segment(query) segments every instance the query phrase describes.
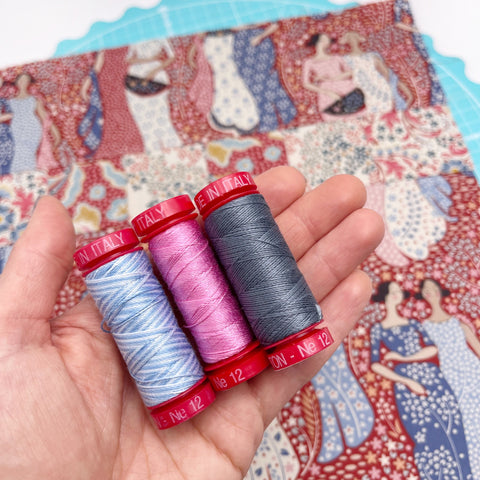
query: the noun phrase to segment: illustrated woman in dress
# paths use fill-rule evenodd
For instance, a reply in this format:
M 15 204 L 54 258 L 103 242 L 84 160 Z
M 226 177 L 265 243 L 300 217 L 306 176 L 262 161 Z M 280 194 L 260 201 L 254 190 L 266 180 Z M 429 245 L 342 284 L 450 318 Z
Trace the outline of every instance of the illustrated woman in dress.
M 397 310 L 407 295 L 396 282 L 387 282 L 379 285 L 376 295 L 371 299 L 375 302 L 384 302 L 386 314 L 383 320 L 373 326 L 370 333 L 371 339 L 371 368 L 378 375 L 394 382 L 395 400 L 399 418 L 414 445 L 414 459 L 421 478 L 426 480 L 467 479 L 472 478 L 462 418 L 456 396 L 437 365 L 432 361 L 436 356 L 438 351 L 421 325 L 417 321 L 404 319 Z M 389 350 L 382 358 L 381 346 Z
M 80 93 L 83 100 L 88 104 L 88 108 L 79 125 L 77 131 L 82 140 L 83 144 L 87 150 L 87 158 L 91 158 L 98 149 L 102 140 L 104 120 L 102 100 L 100 90 L 98 76 L 102 69 L 105 61 L 105 51 L 98 52 L 93 66 L 88 77 L 86 77 L 82 85 Z
M 305 88 L 317 94 L 318 109 L 324 120 L 331 120 L 338 119 L 338 115 L 351 116 L 364 108 L 363 94 L 356 86 L 353 80 L 353 74 L 342 56 L 329 54 L 329 49 L 332 41 L 328 35 L 321 33 L 311 36 L 306 45 L 315 49 L 315 53 L 304 61 L 302 69 L 302 83 Z M 342 109 L 335 107 L 350 94 L 356 92 L 356 96 L 352 97 L 351 104 L 345 104 Z
M 79 125 L 79 134 L 86 149 L 86 154 L 90 160 L 118 159 L 127 154 L 133 154 L 145 152 L 142 137 L 130 111 L 126 97 L 124 84 L 128 66 L 126 62 L 127 48 L 123 48 L 107 49 L 97 53 L 94 63 L 87 77 L 83 80 L 81 88 L 81 96 L 88 105 L 87 112 Z
M 22 73 L 15 79 L 15 85 L 17 89 L 17 95 L 9 101 L 12 113 L 11 129 L 15 146 L 14 151 L 14 157 L 11 166 L 10 173 L 16 173 L 24 171 L 33 170 L 37 167 L 37 153 L 42 139 L 44 126 L 48 124 L 48 128 L 54 139 L 54 147 L 58 146 L 61 140 L 60 132 L 57 128 L 51 121 L 41 100 L 30 94 L 29 89 L 34 80 L 28 73 Z
M 374 423 L 374 413 L 366 395 L 351 370 L 348 363 L 344 345 L 340 344 L 331 357 L 311 381 L 317 395 L 320 405 L 322 429 L 322 445 L 317 459 L 318 463 L 328 463 L 344 453 L 346 447 L 356 448 L 363 443 L 371 433 Z
M 382 57 L 377 52 L 364 52 L 360 45 L 366 41 L 365 37 L 356 32 L 351 31 L 344 34 L 339 40 L 340 44 L 348 45 L 351 48 L 349 54 L 344 57 L 348 65 L 352 69 L 354 83 L 361 89 L 365 96 L 365 102 L 367 111 L 374 113 L 388 112 L 392 110 L 405 110 L 413 103 L 413 95 L 405 84 L 399 80 L 398 76 L 386 65 Z
M 240 75 L 253 96 L 255 100 L 259 115 L 259 123 L 256 131 L 263 132 L 269 132 L 278 128 L 278 115 L 286 126 L 295 118 L 297 111 L 293 103 L 281 83 L 277 70 L 275 69 L 276 55 L 274 44 L 270 37 L 278 28 L 278 24 L 272 24 L 265 28 L 242 28 L 235 32 L 233 46 L 233 57 Z
M 194 78 L 188 92 L 189 99 L 194 103 L 199 112 L 208 118 L 213 102 L 213 74 L 205 54 L 204 47 L 204 43 L 205 34 L 199 34 L 194 37 L 192 46 L 188 53 L 188 61 L 190 66 L 195 73 Z
M 442 299 L 451 293 L 443 288 L 434 279 L 427 279 L 421 282 L 420 293 L 417 297 L 425 300 L 431 306 L 431 314 L 423 324 L 424 328 L 437 347 L 439 352 L 440 368 L 457 397 L 462 415 L 473 476 L 475 479 L 480 478 L 480 404 L 478 398 L 480 390 L 480 341 L 471 327 L 445 311 L 442 305 Z
M 448 210 L 452 203 L 450 198 L 451 188 L 446 179 L 440 176 L 419 178 L 410 178 L 406 176 L 396 181 L 377 182 L 367 187 L 367 200 L 368 208 L 374 209 L 384 217 L 387 232 L 382 242 L 376 250 L 377 255 L 386 263 L 393 266 L 406 266 L 413 260 L 425 260 L 431 252 L 431 247 L 443 239 L 447 230 L 447 222 L 453 222 L 457 219 L 448 215 Z
M 125 80 L 126 92 L 129 107 L 141 133 L 146 153 L 157 152 L 166 147 L 180 147 L 182 143 L 172 123 L 170 111 L 169 92 L 170 81 L 166 68 L 173 63 L 175 59 L 174 52 L 167 39 L 159 39 L 136 44 L 130 46 L 127 57 L 128 68 Z
M 14 146 L 12 132 L 10 123 L 12 119 L 12 111 L 8 100 L 0 96 L 0 175 L 4 175 L 10 173 L 10 169 L 14 154 Z M 3 80 L 0 76 L 0 89 L 3 85 Z
M 209 32 L 204 39 L 204 52 L 213 73 L 213 102 L 208 121 L 218 129 L 235 131 L 236 133 L 245 134 L 255 131 L 260 121 L 260 116 L 255 99 L 242 77 L 234 60 L 234 53 L 233 49 L 235 34 L 232 30 L 223 30 L 225 31 Z

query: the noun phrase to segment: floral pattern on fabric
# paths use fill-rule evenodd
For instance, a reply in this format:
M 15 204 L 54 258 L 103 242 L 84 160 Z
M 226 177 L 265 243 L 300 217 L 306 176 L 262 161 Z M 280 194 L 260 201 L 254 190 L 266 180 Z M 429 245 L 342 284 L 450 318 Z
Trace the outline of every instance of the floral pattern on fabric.
M 299 472 L 299 462 L 294 452 L 292 445 L 277 419 L 275 419 L 268 427 L 263 437 L 262 442 L 257 451 L 257 456 L 253 461 L 245 480 L 270 480 L 275 479 L 290 480 L 294 480 L 297 476 Z
M 148 208 L 162 201 L 172 197 L 188 193 L 192 200 L 195 195 L 206 183 L 208 176 L 204 150 L 201 146 L 191 146 L 177 149 L 166 149 L 162 152 L 150 155 L 124 156 L 122 161 L 128 179 L 127 194 L 129 216 L 132 218 Z
M 341 455 L 347 447 L 359 447 L 369 436 L 373 427 L 374 419 L 373 411 L 365 394 L 350 369 L 346 356 L 344 346 L 340 345 L 328 361 L 311 381 L 319 401 L 322 420 L 322 447 L 316 460 L 321 464 L 328 463 Z
M 97 232 L 109 227 L 115 228 L 121 228 L 128 219 L 128 214 L 126 194 L 127 178 L 124 170 L 107 160 L 94 163 L 73 165 L 63 184 L 55 192 L 55 196 L 65 205 L 72 217 L 76 232 L 81 233 Z
M 220 177 L 238 171 L 248 171 L 253 175 L 257 175 L 273 167 L 288 164 L 286 148 L 284 142 L 283 132 L 273 131 L 268 134 L 257 134 L 239 139 L 228 137 L 209 142 L 206 146 L 205 156 L 207 160 L 209 173 L 215 177 Z
M 480 427 L 480 412 L 478 408 L 477 393 L 480 386 L 480 360 L 472 351 L 466 341 L 464 332 L 458 319 L 453 316 L 448 320 L 442 323 L 434 323 L 426 320 L 423 325 L 427 333 L 439 349 L 440 368 L 457 397 L 464 422 L 466 438 L 473 476 L 477 479 L 480 474 L 480 440 L 477 434 Z
M 43 173 L 33 171 L 11 175 L 7 175 L 0 177 L 0 246 L 12 246 L 18 238 L 21 232 L 25 228 L 32 213 L 36 202 L 40 196 L 45 195 L 48 191 L 47 178 Z

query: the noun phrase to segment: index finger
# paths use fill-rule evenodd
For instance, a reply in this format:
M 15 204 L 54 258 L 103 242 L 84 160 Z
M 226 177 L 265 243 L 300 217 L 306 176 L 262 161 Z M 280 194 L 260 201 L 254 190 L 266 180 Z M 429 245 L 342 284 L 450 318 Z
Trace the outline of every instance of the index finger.
M 306 182 L 304 177 L 297 169 L 287 166 L 280 166 L 269 170 L 255 177 L 255 182 L 259 191 L 264 197 L 268 204 L 274 217 L 278 216 L 281 213 L 297 200 L 303 196 L 305 192 Z
M 330 178 L 311 191 L 299 197 L 291 203 L 289 207 L 277 215 L 275 219 L 296 260 L 300 259 L 315 243 L 338 225 L 353 212 L 363 207 L 366 200 L 366 191 L 364 185 L 358 178 L 348 175 L 339 175 Z

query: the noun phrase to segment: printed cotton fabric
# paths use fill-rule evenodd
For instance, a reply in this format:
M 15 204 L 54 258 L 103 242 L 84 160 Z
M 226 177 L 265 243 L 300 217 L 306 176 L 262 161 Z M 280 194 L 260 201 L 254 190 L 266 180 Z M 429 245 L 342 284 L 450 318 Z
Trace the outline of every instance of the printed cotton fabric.
M 365 184 L 368 192 L 367 206 L 384 216 L 386 232 L 383 242 L 361 267 L 373 280 L 375 293 L 358 324 L 320 372 L 288 402 L 266 432 L 246 478 L 250 480 L 281 480 L 480 479 L 480 406 L 477 393 L 480 382 L 480 270 L 480 193 L 468 152 L 450 112 L 440 84 L 405 0 L 389 0 L 336 13 L 166 39 L 10 68 L 0 72 L 0 271 L 40 196 L 49 193 L 60 199 L 72 215 L 79 245 L 127 225 L 132 217 L 161 200 L 186 193 L 192 196 L 213 179 L 240 170 L 256 175 L 276 165 L 294 165 L 304 174 L 311 188 L 341 172 L 358 176 Z M 79 301 L 86 289 L 78 270 L 74 269 L 61 293 L 54 312 L 59 314 Z M 397 292 L 401 322 L 389 327 L 391 298 Z M 393 380 L 387 371 L 398 373 L 403 381 Z M 432 346 L 436 346 L 439 354 L 429 358 Z M 442 309 L 443 318 L 432 314 Z

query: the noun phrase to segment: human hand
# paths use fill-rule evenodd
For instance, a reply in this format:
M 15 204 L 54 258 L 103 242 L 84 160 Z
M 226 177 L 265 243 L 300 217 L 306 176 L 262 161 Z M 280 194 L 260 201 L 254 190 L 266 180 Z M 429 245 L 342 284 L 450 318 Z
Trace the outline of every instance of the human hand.
M 158 430 L 144 405 L 110 335 L 100 330 L 101 317 L 91 297 L 87 296 L 77 305 L 61 317 L 50 319 L 55 300 L 71 268 L 75 239 L 71 220 L 61 204 L 52 197 L 41 198 L 26 230 L 14 248 L 0 280 L 0 467 L 3 479 L 89 479 L 197 479 L 243 479 L 265 428 L 291 396 L 317 372 L 352 328 L 372 293 L 370 279 L 356 267 L 378 244 L 383 234 L 383 224 L 376 213 L 361 208 L 365 200 L 365 190 L 360 181 L 350 176 L 334 177 L 306 194 L 304 178 L 293 168 L 280 167 L 256 177 L 257 186 L 269 204 L 282 232 L 323 311 L 326 323 L 335 340 L 334 345 L 302 363 L 276 373 L 271 367 L 255 378 L 228 391 L 218 393 L 216 401 L 204 411 L 189 421 L 167 430 Z

